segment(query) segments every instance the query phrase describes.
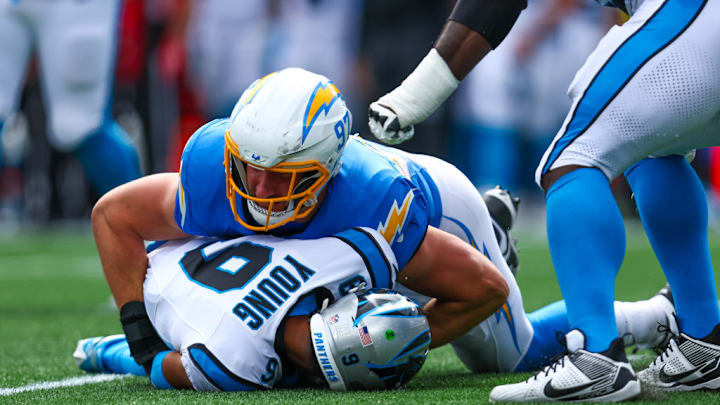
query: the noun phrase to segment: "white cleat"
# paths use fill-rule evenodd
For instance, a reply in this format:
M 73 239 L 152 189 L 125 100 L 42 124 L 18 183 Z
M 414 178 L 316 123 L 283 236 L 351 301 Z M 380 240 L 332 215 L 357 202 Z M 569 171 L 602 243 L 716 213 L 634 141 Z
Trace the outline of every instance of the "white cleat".
M 524 382 L 498 386 L 490 392 L 490 402 L 546 402 L 563 401 L 586 402 L 617 402 L 633 398 L 640 394 L 640 384 L 626 357 L 622 338 L 614 339 L 607 351 L 600 353 L 593 353 L 585 350 L 585 335 L 575 328 L 565 336 L 567 352 L 554 362 Z
M 103 373 L 107 372 L 102 363 L 101 356 L 104 349 L 110 344 L 125 339 L 125 335 L 121 334 L 116 335 L 93 337 L 79 340 L 73 353 L 76 363 L 83 371 L 94 373 Z
M 638 373 L 638 378 L 646 385 L 664 391 L 690 391 L 702 389 L 720 390 L 720 324 L 718 324 L 709 335 L 701 339 L 696 339 L 682 333 L 671 338 L 665 349 L 647 368 Z

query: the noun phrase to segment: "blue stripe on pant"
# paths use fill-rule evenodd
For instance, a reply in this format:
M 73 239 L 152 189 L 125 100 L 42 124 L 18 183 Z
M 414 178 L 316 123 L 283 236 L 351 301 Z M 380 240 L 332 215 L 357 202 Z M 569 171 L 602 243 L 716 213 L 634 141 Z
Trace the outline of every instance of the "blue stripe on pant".
M 588 86 L 577 105 L 562 137 L 558 140 L 543 167 L 542 174 L 546 173 L 564 150 L 588 129 L 616 96 L 648 61 L 671 43 L 686 30 L 703 8 L 708 0 L 666 0 L 645 23 L 642 27 L 621 44 L 597 73 Z

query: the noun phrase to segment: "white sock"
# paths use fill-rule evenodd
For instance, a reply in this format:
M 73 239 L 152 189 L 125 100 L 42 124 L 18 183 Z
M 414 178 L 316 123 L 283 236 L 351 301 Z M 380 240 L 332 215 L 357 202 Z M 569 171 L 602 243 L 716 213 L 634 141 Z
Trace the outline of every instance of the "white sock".
M 635 344 L 642 348 L 649 348 L 658 345 L 666 335 L 658 331 L 658 325 L 667 325 L 668 321 L 667 317 L 674 311 L 672 304 L 665 297 L 657 295 L 647 300 L 632 302 L 627 302 L 615 301 L 614 306 L 617 325 L 620 337 L 628 333 L 633 336 Z

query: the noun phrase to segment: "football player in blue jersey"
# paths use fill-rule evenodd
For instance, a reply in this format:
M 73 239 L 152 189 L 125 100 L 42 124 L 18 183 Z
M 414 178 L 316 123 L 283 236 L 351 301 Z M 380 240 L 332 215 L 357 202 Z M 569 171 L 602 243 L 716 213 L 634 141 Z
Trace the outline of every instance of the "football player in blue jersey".
M 451 342 L 503 307 L 505 335 L 517 341 L 520 349 L 529 345 L 530 337 L 516 330 L 530 327 L 513 323 L 523 312 L 521 299 L 517 290 L 514 280 L 495 238 L 491 219 L 479 193 L 459 171 L 447 163 L 428 156 L 412 156 L 351 136 L 351 116 L 338 89 L 326 78 L 300 69 L 287 69 L 259 79 L 242 94 L 229 119 L 214 120 L 198 130 L 185 147 L 179 174 L 161 174 L 147 177 L 118 188 L 102 198 L 93 210 L 93 229 L 103 268 L 121 313 L 121 320 L 134 356 L 147 366 L 160 340 L 151 329 L 136 326 L 149 324 L 142 302 L 142 285 L 147 264 L 143 240 L 177 239 L 192 235 L 228 237 L 266 233 L 303 239 L 323 237 L 357 226 L 367 226 L 381 233 L 398 259 L 400 284 L 431 298 L 424 307 L 433 334 L 433 346 Z
M 602 4 L 616 7 L 631 15 L 624 25 L 611 28 L 579 71 L 569 89 L 572 106 L 563 125 L 539 164 L 535 179 L 546 193 L 548 236 L 553 261 L 573 331 L 565 337 L 569 354 L 537 377 L 523 383 L 496 388 L 490 395 L 491 401 L 621 401 L 640 394 L 640 380 L 657 389 L 672 391 L 720 389 L 720 315 L 708 243 L 708 209 L 702 185 L 686 158 L 697 148 L 719 145 L 717 134 L 720 124 L 720 28 L 714 18 L 720 11 L 718 3 L 705 0 L 598 0 Z M 398 143 L 412 135 L 412 125 L 423 120 L 454 91 L 459 81 L 504 37 L 522 8 L 525 1 L 459 0 L 432 51 L 399 87 L 370 105 L 369 122 L 372 133 L 385 142 Z M 627 360 L 613 314 L 614 281 L 625 252 L 625 236 L 622 219 L 609 187 L 609 181 L 624 173 L 631 186 L 644 227 L 674 294 L 681 333 L 667 345 L 667 350 L 637 376 Z M 556 381 L 574 381 L 561 387 Z

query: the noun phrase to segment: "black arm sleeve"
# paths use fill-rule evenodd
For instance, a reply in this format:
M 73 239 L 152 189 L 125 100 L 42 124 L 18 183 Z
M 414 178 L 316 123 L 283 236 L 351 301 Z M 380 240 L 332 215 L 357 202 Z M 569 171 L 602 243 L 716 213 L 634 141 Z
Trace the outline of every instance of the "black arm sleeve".
M 458 0 L 448 20 L 456 21 L 466 26 L 482 35 L 488 42 L 493 49 L 497 47 L 507 35 L 521 12 L 527 5 L 527 0 Z
M 163 351 L 168 350 L 168 348 L 156 332 L 147 314 L 144 303 L 139 301 L 131 301 L 122 306 L 120 313 L 120 318 L 123 330 L 127 340 L 130 350 L 132 356 L 139 365 L 143 366 L 149 375 L 153 359 L 155 355 Z

